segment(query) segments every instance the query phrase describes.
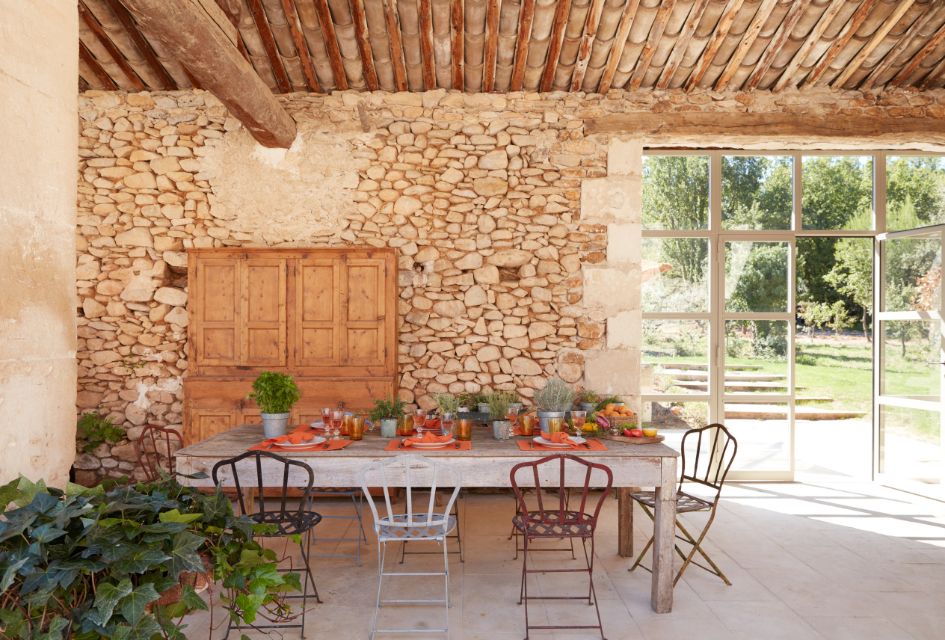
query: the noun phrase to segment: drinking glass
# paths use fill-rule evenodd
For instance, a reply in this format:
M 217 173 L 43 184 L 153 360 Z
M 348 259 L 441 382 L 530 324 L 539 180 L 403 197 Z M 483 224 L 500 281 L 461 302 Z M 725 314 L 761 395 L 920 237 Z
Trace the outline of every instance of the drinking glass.
M 332 410 L 328 407 L 324 407 L 321 411 L 323 427 L 326 432 L 330 431 L 331 425 L 331 418 Z
M 452 433 L 453 426 L 454 422 L 454 414 L 449 412 L 444 412 L 441 417 L 441 435 L 448 435 Z
M 348 431 L 349 431 L 348 435 L 351 440 L 356 441 L 362 440 L 365 424 L 365 417 L 358 415 L 350 417 Z
M 537 417 L 533 414 L 526 414 L 521 417 L 521 434 L 524 436 L 530 436 L 533 434 L 535 426 L 537 422 Z
M 549 417 L 547 422 L 548 426 L 548 433 L 553 434 L 562 431 L 563 424 L 564 420 L 560 417 Z
M 584 427 L 586 422 L 586 411 L 571 411 L 572 422 L 574 427 L 575 433 L 579 436 L 584 431 Z
M 467 441 L 471 440 L 472 434 L 472 428 L 474 421 L 470 419 L 460 418 L 456 425 L 455 436 L 457 440 L 463 441 Z
M 414 420 L 414 428 L 417 433 L 421 434 L 425 431 L 427 416 L 427 412 L 422 409 L 417 409 L 415 413 Z
M 339 410 L 333 410 L 331 413 L 331 418 L 330 423 L 332 439 L 337 439 L 340 437 L 342 422 L 344 418 L 344 412 Z
M 414 428 L 414 418 L 410 415 L 403 415 L 398 422 L 398 435 L 403 436 L 409 436 L 413 434 Z
M 349 435 L 350 431 L 351 422 L 354 416 L 351 412 L 345 412 L 342 422 L 341 429 L 341 435 L 345 436 Z
M 518 423 L 519 408 L 515 406 L 510 406 L 507 411 L 506 419 L 508 420 L 511 426 L 513 433 Z

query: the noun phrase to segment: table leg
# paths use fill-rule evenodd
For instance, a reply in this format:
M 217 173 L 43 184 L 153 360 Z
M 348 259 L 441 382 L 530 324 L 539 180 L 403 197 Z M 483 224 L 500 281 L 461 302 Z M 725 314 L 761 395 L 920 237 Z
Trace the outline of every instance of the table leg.
M 622 557 L 633 557 L 633 503 L 630 497 L 632 489 L 628 487 L 621 487 L 617 489 L 618 507 L 618 555 Z
M 651 606 L 656 613 L 668 613 L 672 610 L 673 598 L 673 580 L 674 576 L 673 561 L 673 554 L 675 538 L 675 519 L 676 513 L 675 490 L 675 458 L 670 465 L 664 464 L 662 485 L 655 488 L 654 538 L 651 591 Z

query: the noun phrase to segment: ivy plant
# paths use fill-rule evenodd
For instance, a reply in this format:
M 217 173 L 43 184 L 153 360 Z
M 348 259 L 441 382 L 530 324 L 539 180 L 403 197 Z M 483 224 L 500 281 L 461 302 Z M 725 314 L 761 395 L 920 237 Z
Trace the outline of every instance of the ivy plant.
M 114 444 L 122 440 L 125 436 L 125 431 L 106 417 L 94 412 L 86 412 L 77 420 L 77 439 L 81 444 L 81 450 L 86 453 L 93 451 L 99 446 L 106 442 Z

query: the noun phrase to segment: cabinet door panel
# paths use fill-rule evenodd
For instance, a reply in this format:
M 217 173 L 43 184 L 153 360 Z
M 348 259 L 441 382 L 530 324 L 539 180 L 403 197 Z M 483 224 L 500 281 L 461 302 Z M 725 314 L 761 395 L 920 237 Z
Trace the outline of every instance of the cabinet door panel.
M 299 261 L 296 273 L 296 293 L 297 321 L 296 344 L 298 365 L 305 367 L 325 367 L 338 366 L 340 359 L 339 336 L 340 262 L 336 257 L 327 259 L 309 259 Z
M 227 431 L 236 426 L 234 412 L 225 410 L 217 410 L 195 409 L 191 416 L 190 427 L 185 433 L 188 443 L 202 441 L 214 435 Z
M 195 340 L 195 361 L 198 368 L 203 365 L 216 366 L 237 366 L 240 362 L 239 317 L 239 299 L 240 273 L 238 259 L 204 259 L 197 266 L 195 284 L 191 288 L 193 298 L 191 313 L 196 330 L 193 335 Z
M 241 364 L 245 366 L 265 366 L 280 367 L 286 365 L 286 347 L 285 342 L 286 320 L 286 261 L 282 259 L 248 259 L 243 264 L 242 308 L 243 312 L 243 341 L 244 351 Z
M 381 259 L 347 260 L 343 290 L 345 297 L 345 324 L 343 364 L 349 366 L 383 366 L 385 361 L 384 338 L 385 317 L 387 312 L 385 287 L 386 283 L 385 262 Z

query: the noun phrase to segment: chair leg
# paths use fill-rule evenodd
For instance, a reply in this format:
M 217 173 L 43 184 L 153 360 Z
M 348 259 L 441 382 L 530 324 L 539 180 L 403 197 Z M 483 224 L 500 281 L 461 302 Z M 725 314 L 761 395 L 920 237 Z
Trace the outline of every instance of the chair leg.
M 447 545 L 447 542 L 445 538 L 441 542 L 443 551 L 444 571 L 444 584 L 445 592 L 444 596 L 445 606 L 445 622 L 444 627 L 447 631 L 447 635 L 448 637 L 449 623 L 449 612 L 451 604 L 450 600 L 449 577 L 449 565 Z
M 594 586 L 593 577 L 595 550 L 595 541 L 592 534 L 591 541 L 591 546 L 590 559 L 588 568 L 589 574 L 589 583 L 590 593 L 593 598 L 593 602 L 598 622 L 598 627 L 601 638 L 601 640 L 605 640 L 600 612 L 599 609 L 599 603 L 596 596 L 596 590 Z M 583 537 L 581 542 L 584 542 Z
M 318 593 L 316 584 L 310 566 L 310 553 L 309 549 L 311 544 L 312 536 L 312 529 L 309 529 L 305 537 L 304 544 L 300 542 L 300 549 L 302 558 L 305 565 L 305 570 L 306 574 L 305 578 L 307 581 L 311 581 L 314 595 L 317 603 L 321 604 L 322 602 Z
M 374 640 L 376 634 L 379 611 L 382 605 L 382 584 L 386 554 L 386 542 L 382 542 L 378 539 L 378 578 L 376 604 L 371 628 L 370 639 Z
M 685 529 L 677 517 L 676 526 L 684 533 L 692 547 L 689 553 L 685 558 L 684 562 L 674 580 L 674 585 L 677 583 L 697 552 L 709 563 L 717 576 L 721 578 L 726 585 L 731 586 L 731 582 L 711 559 L 702 549 L 701 546 L 716 515 L 716 510 L 713 506 L 710 516 L 698 538 L 694 539 L 692 535 Z
M 529 631 L 530 627 L 529 623 L 528 606 L 527 577 L 528 539 L 528 534 L 522 533 L 523 543 L 523 548 L 522 559 L 523 557 L 522 581 L 519 604 L 524 604 L 526 635 L 524 640 L 529 640 Z

